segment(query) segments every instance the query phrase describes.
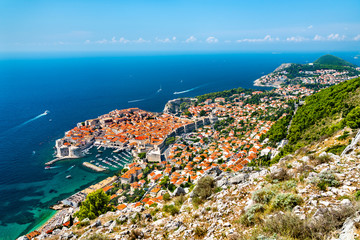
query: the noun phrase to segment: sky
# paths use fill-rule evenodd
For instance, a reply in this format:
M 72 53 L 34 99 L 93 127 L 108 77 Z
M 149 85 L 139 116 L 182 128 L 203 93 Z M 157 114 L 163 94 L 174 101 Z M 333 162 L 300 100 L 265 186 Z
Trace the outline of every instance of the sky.
M 360 0 L 304 0 L 300 1 L 264 0 L 125 0 L 0 0 L 0 53 L 13 52 L 102 51 L 118 51 L 122 52 L 145 51 L 302 51 L 360 51 Z

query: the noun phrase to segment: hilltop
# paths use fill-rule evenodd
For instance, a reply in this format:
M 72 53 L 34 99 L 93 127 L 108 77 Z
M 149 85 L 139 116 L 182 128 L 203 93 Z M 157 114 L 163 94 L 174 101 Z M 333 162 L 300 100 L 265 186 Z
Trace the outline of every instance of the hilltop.
M 281 88 L 279 87 L 298 85 L 317 90 L 360 76 L 360 69 L 359 67 L 340 58 L 332 55 L 324 55 L 312 63 L 303 64 L 291 63 L 283 64 L 270 73 L 261 77 L 254 82 L 254 86 L 263 86 Z
M 312 63 L 320 65 L 335 66 L 344 66 L 353 67 L 357 67 L 357 66 L 342 59 L 338 57 L 328 54 L 319 58 L 315 61 Z

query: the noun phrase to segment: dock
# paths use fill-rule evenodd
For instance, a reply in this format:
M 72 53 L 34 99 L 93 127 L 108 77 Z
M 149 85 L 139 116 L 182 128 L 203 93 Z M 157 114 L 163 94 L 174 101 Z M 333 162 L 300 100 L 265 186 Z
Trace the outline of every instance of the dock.
M 97 172 L 101 172 L 106 170 L 105 169 L 92 164 L 88 162 L 84 162 L 82 165 L 91 169 Z

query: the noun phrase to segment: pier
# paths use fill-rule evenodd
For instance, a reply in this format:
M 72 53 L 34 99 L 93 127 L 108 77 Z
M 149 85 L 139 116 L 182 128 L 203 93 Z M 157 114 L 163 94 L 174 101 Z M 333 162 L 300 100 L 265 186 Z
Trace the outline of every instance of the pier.
M 84 162 L 82 165 L 91 169 L 97 172 L 101 172 L 106 170 L 105 169 L 94 165 L 88 162 Z

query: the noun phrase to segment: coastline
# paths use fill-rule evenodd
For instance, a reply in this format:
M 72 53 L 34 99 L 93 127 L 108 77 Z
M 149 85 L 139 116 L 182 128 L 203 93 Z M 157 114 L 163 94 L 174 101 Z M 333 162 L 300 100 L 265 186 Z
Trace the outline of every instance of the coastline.
M 260 83 L 260 79 L 256 79 L 253 83 L 255 83 L 252 85 L 259 87 L 268 87 L 279 88 L 282 86 L 279 84 L 264 84 Z

